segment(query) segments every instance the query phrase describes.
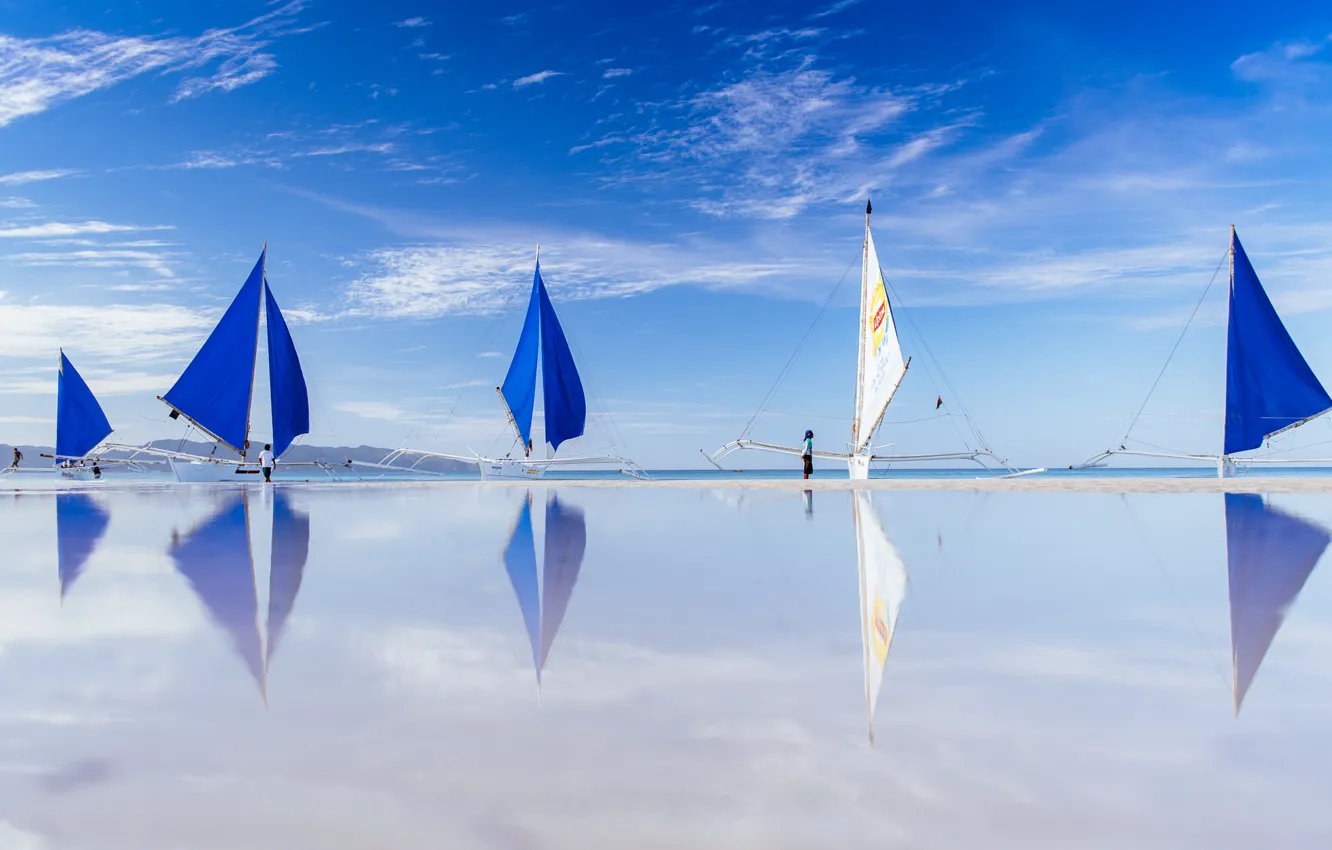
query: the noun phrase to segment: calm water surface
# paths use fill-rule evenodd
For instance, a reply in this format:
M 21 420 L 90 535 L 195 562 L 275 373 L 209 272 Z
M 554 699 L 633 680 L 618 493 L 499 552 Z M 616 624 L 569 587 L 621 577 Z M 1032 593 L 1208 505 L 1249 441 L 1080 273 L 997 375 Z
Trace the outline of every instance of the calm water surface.
M 1312 848 L 1332 845 L 1332 582 L 1321 559 L 1332 528 L 1332 497 L 1293 496 L 863 493 L 488 487 L 451 484 L 368 488 L 169 488 L 2 494 L 0 518 L 0 848 L 818 848 L 842 845 L 925 848 Z M 892 639 L 874 717 L 869 716 L 865 668 Z M 862 628 L 862 584 L 887 595 Z

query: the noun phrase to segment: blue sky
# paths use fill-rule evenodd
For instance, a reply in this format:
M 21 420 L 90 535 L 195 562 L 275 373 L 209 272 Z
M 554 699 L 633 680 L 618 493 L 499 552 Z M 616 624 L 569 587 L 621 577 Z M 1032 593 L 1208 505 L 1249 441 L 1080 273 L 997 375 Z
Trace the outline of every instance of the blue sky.
M 505 451 L 509 443 L 495 393 L 520 324 L 534 247 L 590 388 L 596 422 L 568 451 L 599 452 L 614 438 L 645 466 L 698 466 L 698 452 L 738 435 L 859 250 L 864 198 L 874 197 L 876 238 L 912 365 L 878 440 L 906 451 L 958 449 L 965 422 L 933 416 L 938 393 L 953 414 L 968 409 L 994 448 L 1019 464 L 1069 464 L 1120 437 L 1226 249 L 1228 224 L 1236 223 L 1256 268 L 1314 369 L 1332 381 L 1332 236 L 1326 140 L 1332 136 L 1332 9 L 1309 2 L 1255 13 L 1252 4 L 1121 4 L 1114 15 L 1037 3 L 1002 12 L 979 2 L 939 10 L 879 2 L 663 4 L 644 11 L 617 4 L 224 3 L 0 3 L 0 424 L 6 442 L 53 442 L 56 349 L 63 344 L 127 441 L 180 435 L 159 401 L 268 242 L 270 283 L 290 320 L 311 386 L 315 442 Z M 828 449 L 847 440 L 854 379 L 856 271 L 852 269 L 752 433 L 787 440 L 811 426 Z M 1177 449 L 1218 449 L 1224 368 L 1224 286 L 1215 286 L 1133 436 Z M 1332 440 L 1332 425 L 1313 424 L 1281 447 Z M 936 374 L 933 352 L 959 396 Z

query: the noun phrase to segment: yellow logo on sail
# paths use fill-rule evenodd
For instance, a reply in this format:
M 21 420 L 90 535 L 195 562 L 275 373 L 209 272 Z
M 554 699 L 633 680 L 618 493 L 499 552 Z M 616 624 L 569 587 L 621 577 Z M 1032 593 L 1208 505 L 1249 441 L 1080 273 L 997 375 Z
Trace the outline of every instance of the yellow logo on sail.
M 888 302 L 883 279 L 880 273 L 876 284 L 872 289 L 868 314 L 869 318 L 871 335 L 871 351 L 877 356 L 884 341 L 888 315 Z
M 882 599 L 874 599 L 871 627 L 871 638 L 875 657 L 880 664 L 886 661 L 889 649 L 890 635 L 888 624 L 886 607 Z

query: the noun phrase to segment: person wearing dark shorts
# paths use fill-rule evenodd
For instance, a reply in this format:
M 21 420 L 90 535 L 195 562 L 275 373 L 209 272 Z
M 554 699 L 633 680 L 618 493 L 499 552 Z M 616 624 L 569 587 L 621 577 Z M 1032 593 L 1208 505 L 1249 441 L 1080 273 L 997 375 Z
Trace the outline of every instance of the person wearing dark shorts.
M 275 463 L 275 459 L 271 451 L 271 444 L 266 444 L 263 451 L 260 454 L 260 464 L 265 482 L 270 482 L 272 473 Z
M 804 444 L 801 454 L 803 462 L 803 475 L 804 479 L 808 479 L 811 475 L 813 471 L 813 434 L 812 430 L 806 430 Z

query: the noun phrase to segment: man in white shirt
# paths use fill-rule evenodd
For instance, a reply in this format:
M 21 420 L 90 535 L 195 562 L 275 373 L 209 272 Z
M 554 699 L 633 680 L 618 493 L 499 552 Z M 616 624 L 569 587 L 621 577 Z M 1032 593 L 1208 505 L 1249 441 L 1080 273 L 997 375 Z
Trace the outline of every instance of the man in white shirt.
M 275 463 L 275 459 L 271 449 L 271 444 L 266 444 L 259 457 L 259 461 L 264 477 L 265 482 L 271 482 L 271 475 Z

